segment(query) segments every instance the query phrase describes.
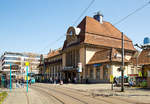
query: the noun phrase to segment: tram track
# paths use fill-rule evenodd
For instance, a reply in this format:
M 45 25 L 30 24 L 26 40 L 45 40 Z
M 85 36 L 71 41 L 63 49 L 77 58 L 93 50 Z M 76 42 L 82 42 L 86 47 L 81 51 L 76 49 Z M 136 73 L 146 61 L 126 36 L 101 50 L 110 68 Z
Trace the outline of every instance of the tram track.
M 117 98 L 113 96 L 109 96 L 107 98 L 114 99 L 119 101 L 123 101 L 127 103 L 131 103 L 131 104 L 140 104 L 141 103 L 141 104 L 144 104 L 144 103 L 141 102 L 137 102 L 137 101 L 129 100 L 129 99 L 127 100 L 127 99 L 118 98 L 118 97 Z M 75 93 L 77 91 L 79 92 L 79 90 L 68 88 L 67 87 L 63 88 L 61 87 L 62 89 L 69 90 L 71 92 Z M 99 96 L 93 96 L 94 99 L 99 99 L 100 100 L 106 101 L 106 100 L 103 100 L 102 98 L 99 98 Z M 116 104 L 111 102 L 109 103 Z M 105 96 L 102 96 L 102 97 L 105 97 Z M 148 104 L 148 103 L 145 103 L 145 104 Z M 84 93 L 85 91 L 83 91 Z M 82 93 L 81 93 L 82 94 Z M 83 94 L 84 95 L 84 94 Z M 92 95 L 92 94 L 91 94 Z M 89 95 L 90 96 L 90 95 Z M 108 102 L 108 101 L 107 101 Z M 150 103 L 149 104 L 150 104 Z
M 64 96 L 66 96 L 72 99 L 73 100 L 77 101 L 75 102 L 80 102 L 80 104 L 88 104 L 88 103 L 77 98 L 64 93 L 60 92 L 56 90 L 47 88 L 48 87 L 39 86 L 30 87 L 33 89 L 37 89 L 39 91 L 40 90 L 50 95 L 57 100 L 62 104 L 69 104 L 67 103 L 59 97 L 58 98 L 57 93 L 58 93 Z M 52 93 L 53 92 L 55 92 L 56 94 L 55 95 L 53 94 Z M 43 89 L 47 89 L 48 90 L 43 90 Z M 50 93 L 50 92 L 51 92 L 51 93 Z
M 108 98 L 112 100 L 110 101 L 107 99 L 103 98 L 99 98 L 88 96 L 79 92 L 79 91 L 72 89 L 68 89 L 60 87 L 58 87 L 54 86 L 58 89 L 56 90 L 55 91 L 54 87 L 47 87 L 43 86 L 39 86 L 37 87 L 42 87 L 43 89 L 46 88 L 50 90 L 52 90 L 56 92 L 61 93 L 68 96 L 72 97 L 79 100 L 79 99 L 74 96 L 76 96 L 81 95 L 79 96 L 83 95 L 82 96 L 87 98 L 90 99 L 94 100 L 98 102 L 99 100 L 99 102 L 103 102 L 109 104 L 115 104 L 117 103 L 111 101 L 114 100 L 113 98 Z M 131 104 L 131 102 L 128 102 L 124 101 L 126 104 Z M 117 100 L 123 102 L 122 100 L 114 99 Z M 86 104 L 89 103 L 88 101 Z
M 29 87 L 32 89 L 37 91 L 38 89 L 38 92 L 43 93 L 44 93 L 50 97 L 52 97 L 58 101 L 60 101 L 58 102 L 62 104 L 66 104 L 66 103 L 62 101 L 62 100 L 48 92 L 40 88 L 33 87 Z
M 111 101 L 115 100 L 120 102 L 124 102 L 126 104 L 139 104 L 139 103 L 143 104 L 143 102 L 139 102 L 129 99 L 125 99 L 117 97 L 111 96 L 106 97 L 104 96 L 99 97 L 101 96 L 93 96 L 93 98 L 90 94 L 89 97 L 91 96 L 92 98 L 97 100 L 106 102 L 110 104 L 116 104 L 116 103 Z M 58 86 L 54 86 L 57 88 L 62 90 L 63 91 L 68 92 L 72 92 L 73 94 L 77 93 L 84 96 L 88 96 L 86 95 L 82 93 L 80 93 L 82 92 L 78 90 L 65 87 L 65 88 Z M 44 86 L 43 86 L 44 88 L 46 87 Z M 86 91 L 81 91 L 84 92 Z M 47 88 L 49 88 L 48 86 Z
M 123 101 L 127 103 L 138 104 L 150 104 L 150 103 L 146 103 L 134 101 L 130 99 L 125 99 L 117 97 L 117 98 L 114 96 L 110 96 L 106 97 L 109 98 L 114 99 L 119 101 Z M 65 87 L 65 89 L 67 89 L 73 92 L 75 91 L 79 91 L 78 90 Z M 100 96 L 96 96 L 93 98 L 103 100 L 101 98 L 97 98 Z M 101 96 L 104 97 L 106 96 Z M 104 101 L 105 101 L 105 100 L 104 99 Z
M 115 104 L 117 103 L 111 101 L 114 100 L 114 98 L 107 97 L 107 100 L 106 98 L 105 100 L 106 97 L 102 96 L 100 99 L 98 96 L 98 98 L 94 95 L 93 94 L 89 94 L 88 97 L 90 97 L 96 100 L 102 101 L 110 104 Z M 63 88 L 61 89 L 66 90 L 73 93 L 77 93 L 77 92 L 84 96 L 88 96 L 84 94 L 79 92 L 78 90 L 72 89 Z M 123 101 L 122 100 L 115 99 L 115 100 L 119 101 Z M 125 102 L 130 104 L 132 102 L 126 102 L 125 100 Z

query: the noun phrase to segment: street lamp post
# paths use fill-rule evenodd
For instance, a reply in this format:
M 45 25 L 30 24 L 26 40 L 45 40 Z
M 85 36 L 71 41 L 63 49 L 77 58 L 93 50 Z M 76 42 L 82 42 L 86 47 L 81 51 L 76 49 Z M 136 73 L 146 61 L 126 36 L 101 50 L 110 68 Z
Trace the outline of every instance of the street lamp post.
M 122 61 L 121 74 L 121 92 L 124 92 L 124 36 L 122 31 Z
M 10 92 L 12 90 L 12 86 L 11 79 L 11 63 L 10 65 Z

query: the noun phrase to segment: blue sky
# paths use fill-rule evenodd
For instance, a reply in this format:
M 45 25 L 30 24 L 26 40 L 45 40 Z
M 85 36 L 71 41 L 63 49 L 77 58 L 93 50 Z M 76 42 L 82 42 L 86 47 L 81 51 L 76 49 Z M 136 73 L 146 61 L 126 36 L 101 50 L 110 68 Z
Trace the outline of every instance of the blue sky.
M 76 20 L 83 11 L 92 0 L 0 0 L 0 54 L 5 51 L 20 52 L 25 52 L 44 53 L 48 53 L 49 49 L 54 49 L 62 47 L 63 43 L 65 39 L 64 35 L 59 41 L 55 41 L 61 36 L 66 33 L 69 26 L 73 25 Z M 104 14 L 104 20 L 110 22 L 114 24 L 122 18 L 126 16 L 133 11 L 138 8 L 147 3 L 150 0 L 96 0 L 93 4 L 87 11 L 79 20 L 76 25 L 79 24 L 82 19 L 86 16 L 93 16 L 95 12 L 100 11 Z M 150 4 L 148 6 L 128 18 L 116 26 L 119 30 L 125 33 L 129 38 L 133 40 L 133 43 L 138 43 L 142 44 L 144 37 L 150 37 Z

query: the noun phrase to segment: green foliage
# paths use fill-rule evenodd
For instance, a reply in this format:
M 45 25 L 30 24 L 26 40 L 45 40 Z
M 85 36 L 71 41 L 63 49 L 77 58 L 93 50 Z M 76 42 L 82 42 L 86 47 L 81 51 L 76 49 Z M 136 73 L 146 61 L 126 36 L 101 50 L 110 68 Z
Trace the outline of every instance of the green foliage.
M 2 104 L 2 103 L 7 96 L 9 94 L 6 92 L 1 92 L 0 95 L 0 104 Z
M 140 83 L 140 87 L 147 87 L 147 83 L 148 82 L 144 81 Z

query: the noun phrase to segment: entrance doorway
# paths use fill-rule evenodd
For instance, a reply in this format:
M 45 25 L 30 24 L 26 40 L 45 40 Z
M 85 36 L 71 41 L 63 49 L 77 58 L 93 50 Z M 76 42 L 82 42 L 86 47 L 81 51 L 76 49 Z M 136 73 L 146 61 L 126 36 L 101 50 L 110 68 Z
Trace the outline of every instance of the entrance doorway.
M 67 83 L 74 83 L 75 81 L 74 80 L 75 76 L 77 79 L 77 71 L 65 71 L 64 74 L 64 82 Z

